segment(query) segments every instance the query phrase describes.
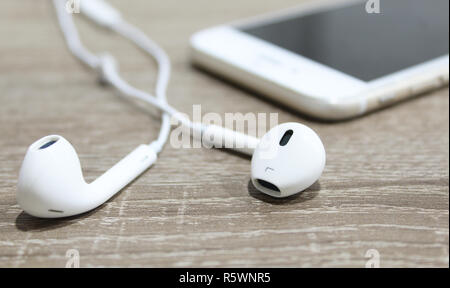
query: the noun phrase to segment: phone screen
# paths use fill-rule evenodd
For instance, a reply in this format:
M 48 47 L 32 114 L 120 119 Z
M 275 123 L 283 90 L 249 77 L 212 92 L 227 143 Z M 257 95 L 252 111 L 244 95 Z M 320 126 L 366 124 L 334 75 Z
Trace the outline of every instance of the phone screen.
M 449 50 L 449 0 L 444 0 L 379 0 L 379 6 L 371 6 L 371 8 L 379 8 L 378 13 L 368 13 L 366 6 L 367 2 L 355 3 L 348 6 L 342 7 L 307 15 L 296 15 L 276 21 L 256 26 L 240 27 L 241 31 L 338 70 L 364 81 L 369 81 L 448 54 Z

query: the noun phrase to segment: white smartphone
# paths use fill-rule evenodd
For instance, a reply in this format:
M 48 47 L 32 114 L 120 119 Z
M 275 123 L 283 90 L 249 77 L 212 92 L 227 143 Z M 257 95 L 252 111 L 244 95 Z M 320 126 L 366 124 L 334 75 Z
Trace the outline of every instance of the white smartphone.
M 266 96 L 291 108 L 321 119 L 336 120 L 354 117 L 418 94 L 447 85 L 449 80 L 449 0 L 395 0 L 383 1 L 333 0 L 308 3 L 296 8 L 281 12 L 204 30 L 192 35 L 191 44 L 194 63 L 257 91 Z

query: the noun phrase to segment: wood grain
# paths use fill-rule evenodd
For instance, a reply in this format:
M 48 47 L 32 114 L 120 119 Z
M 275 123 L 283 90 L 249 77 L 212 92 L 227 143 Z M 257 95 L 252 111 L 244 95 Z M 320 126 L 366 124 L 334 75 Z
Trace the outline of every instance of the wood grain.
M 281 122 L 296 121 L 308 124 L 321 135 L 327 150 L 328 162 L 321 181 L 301 195 L 284 200 L 275 200 L 258 193 L 249 182 L 250 163 L 248 158 L 217 150 L 195 149 L 177 149 L 167 146 L 156 165 L 103 206 L 82 216 L 55 221 L 35 219 L 22 212 L 15 199 L 18 170 L 28 145 L 42 136 L 55 133 L 63 135 L 77 148 L 87 180 L 93 180 L 139 144 L 150 142 L 157 134 L 159 127 L 158 113 L 141 111 L 118 96 L 113 89 L 102 87 L 94 81 L 95 74 L 82 66 L 69 53 L 59 31 L 50 1 L 2 0 L 0 12 L 0 216 L 0 267 L 65 267 L 67 249 L 79 249 L 81 267 L 116 266 L 141 267 L 233 267 L 365 267 L 367 249 L 378 249 L 382 267 L 449 267 L 449 90 L 445 88 L 357 120 L 331 124 L 312 121 L 192 67 L 189 62 L 188 41 L 191 34 L 202 28 L 295 5 L 299 1 L 208 1 L 204 0 L 186 1 L 111 1 L 131 20 L 167 50 L 173 62 L 173 75 L 169 90 L 169 100 L 178 109 L 189 114 L 193 104 L 202 104 L 202 112 L 277 112 Z M 139 88 L 152 89 L 155 76 L 155 63 L 121 38 L 94 27 L 82 19 L 76 19 L 85 43 L 95 51 L 109 50 L 119 59 L 124 76 Z

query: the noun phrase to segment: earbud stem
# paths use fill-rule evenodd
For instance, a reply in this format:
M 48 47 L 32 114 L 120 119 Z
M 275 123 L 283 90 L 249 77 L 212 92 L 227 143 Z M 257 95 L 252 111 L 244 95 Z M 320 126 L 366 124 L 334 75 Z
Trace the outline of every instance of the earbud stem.
M 205 144 L 205 143 L 212 147 L 219 148 L 223 148 L 235 150 L 235 151 L 252 156 L 254 151 L 260 140 L 258 138 L 234 131 L 233 130 L 215 125 L 198 125 L 194 127 L 194 137 L 198 138 L 201 137 L 201 141 Z
M 141 145 L 133 151 L 89 185 L 90 187 L 90 192 L 95 199 L 94 200 L 93 206 L 96 207 L 100 205 L 113 196 L 146 170 L 156 161 L 157 157 L 156 153 L 147 145 Z

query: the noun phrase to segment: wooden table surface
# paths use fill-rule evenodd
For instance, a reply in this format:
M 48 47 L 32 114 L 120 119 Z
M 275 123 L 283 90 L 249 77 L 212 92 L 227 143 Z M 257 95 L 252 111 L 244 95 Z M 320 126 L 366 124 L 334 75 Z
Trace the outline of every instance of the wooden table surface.
M 188 39 L 195 31 L 214 25 L 296 5 L 296 0 L 196 1 L 127 1 L 111 0 L 131 22 L 142 28 L 167 50 L 173 63 L 173 75 L 168 93 L 170 102 L 179 110 L 191 114 L 193 104 L 201 104 L 204 112 L 277 112 L 280 122 L 295 121 L 306 123 L 320 134 L 327 150 L 327 166 L 319 183 L 301 195 L 285 200 L 275 200 L 258 193 L 250 183 L 250 162 L 248 158 L 217 150 L 197 149 L 177 149 L 167 146 L 154 166 L 119 194 L 96 210 L 78 217 L 60 220 L 42 220 L 26 215 L 17 204 L 15 197 L 18 172 L 28 145 L 46 134 L 61 134 L 76 147 L 87 181 L 96 178 L 139 144 L 150 142 L 159 133 L 159 116 L 155 110 L 144 111 L 124 100 L 111 88 L 101 87 L 95 80 L 95 74 L 83 66 L 69 53 L 63 40 L 50 1 L 2 0 L 0 14 L 0 267 L 65 266 L 67 249 L 79 250 L 81 267 L 104 266 L 187 267 L 261 266 L 278 267 L 365 267 L 367 250 L 372 249 L 379 251 L 381 267 L 449 266 L 449 90 L 445 88 L 356 120 L 338 123 L 315 122 L 264 100 L 251 93 L 192 67 L 189 60 Z M 124 77 L 137 86 L 152 91 L 155 77 L 155 66 L 151 59 L 121 38 L 98 28 L 81 18 L 77 20 L 84 43 L 94 51 L 110 51 L 119 59 Z

